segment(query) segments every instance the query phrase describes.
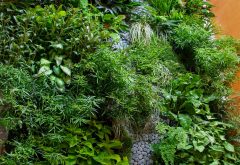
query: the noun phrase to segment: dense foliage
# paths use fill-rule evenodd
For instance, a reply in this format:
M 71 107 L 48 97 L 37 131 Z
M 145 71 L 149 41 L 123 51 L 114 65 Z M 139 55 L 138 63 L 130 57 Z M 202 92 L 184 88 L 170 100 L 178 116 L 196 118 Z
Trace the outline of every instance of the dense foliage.
M 234 164 L 239 163 L 239 149 L 230 143 L 226 134 L 229 129 L 235 129 L 224 119 L 226 107 L 230 104 L 228 98 L 230 91 L 228 86 L 234 76 L 239 60 L 239 43 L 230 38 L 213 39 L 214 29 L 208 21 L 213 15 L 210 11 L 212 4 L 198 0 L 148 0 L 141 3 L 132 2 L 128 0 L 94 0 L 90 1 L 84 0 L 59 1 L 51 0 L 42 1 L 33 0 L 4 2 L 0 8 L 0 105 L 1 125 L 7 128 L 9 135 L 6 143 L 6 153 L 0 157 L 0 164 L 104 164 L 108 165 L 113 164 L 123 165 L 127 164 L 131 158 L 129 151 L 134 136 L 150 130 L 146 130 L 153 114 L 168 120 L 157 124 L 156 129 L 162 138 L 157 144 L 153 145 L 155 163 L 176 164 Z M 114 45 L 122 42 L 122 32 L 129 32 L 128 45 L 125 49 L 113 49 Z

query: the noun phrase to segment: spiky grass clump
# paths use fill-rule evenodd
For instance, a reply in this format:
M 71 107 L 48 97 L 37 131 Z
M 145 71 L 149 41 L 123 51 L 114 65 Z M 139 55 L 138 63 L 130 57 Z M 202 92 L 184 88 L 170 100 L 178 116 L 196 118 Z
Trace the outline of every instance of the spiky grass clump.
M 130 30 L 131 40 L 134 43 L 142 43 L 146 45 L 149 44 L 154 34 L 153 30 L 152 29 L 149 24 L 145 23 L 142 23 L 138 22 L 133 24 Z

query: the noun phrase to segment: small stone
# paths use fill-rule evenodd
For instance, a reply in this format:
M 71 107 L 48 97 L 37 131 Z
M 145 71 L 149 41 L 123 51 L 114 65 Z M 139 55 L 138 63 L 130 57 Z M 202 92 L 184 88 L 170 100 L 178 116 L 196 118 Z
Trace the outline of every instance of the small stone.
M 139 154 L 141 155 L 138 155 L 138 159 L 140 160 L 143 159 L 143 155 Z
M 145 159 L 144 161 L 143 159 L 139 161 L 139 164 L 141 165 L 145 165 Z
M 147 156 L 147 152 L 142 152 L 142 155 L 146 156 L 145 155 Z
M 149 153 L 151 151 L 150 148 L 146 148 L 146 152 Z
M 143 139 L 145 140 L 143 141 L 148 141 L 148 137 L 146 136 L 145 135 Z
M 136 155 L 132 155 L 132 158 L 131 158 L 133 161 L 137 159 Z

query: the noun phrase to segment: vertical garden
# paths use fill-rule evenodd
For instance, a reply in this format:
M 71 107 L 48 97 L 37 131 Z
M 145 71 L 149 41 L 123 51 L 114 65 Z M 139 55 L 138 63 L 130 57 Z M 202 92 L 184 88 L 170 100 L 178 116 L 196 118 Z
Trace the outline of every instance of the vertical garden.
M 152 164 L 179 165 L 235 165 L 240 164 L 240 150 L 235 143 L 240 140 L 240 131 L 235 127 L 239 121 L 234 121 L 229 118 L 227 112 L 231 110 L 230 90 L 229 85 L 233 79 L 239 63 L 240 42 L 228 37 L 215 39 L 216 29 L 211 22 L 212 15 L 211 10 L 212 6 L 208 1 L 196 0 L 144 0 L 140 1 L 128 0 L 15 0 L 0 2 L 0 123 L 8 138 L 0 141 L 4 151 L 0 158 L 0 165 L 126 165 L 148 165 Z

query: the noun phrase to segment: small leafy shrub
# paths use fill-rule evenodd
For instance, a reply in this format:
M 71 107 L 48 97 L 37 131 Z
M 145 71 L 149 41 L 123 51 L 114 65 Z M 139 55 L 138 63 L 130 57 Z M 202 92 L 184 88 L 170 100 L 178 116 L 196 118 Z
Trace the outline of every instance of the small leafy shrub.
M 210 113 L 210 109 L 209 104 L 212 101 L 216 99 L 214 95 L 210 95 L 205 91 L 206 89 L 203 82 L 202 81 L 200 76 L 194 74 L 188 73 L 180 76 L 174 80 L 172 81 L 171 85 L 168 90 L 163 92 L 163 95 L 165 99 L 164 101 L 164 105 L 167 110 L 177 114 L 178 113 L 195 114 L 199 114 L 206 115 Z
M 170 164 L 172 165 L 176 163 L 181 164 L 236 164 L 239 160 L 239 156 L 234 146 L 227 141 L 225 136 L 226 132 L 230 127 L 229 125 L 212 119 L 204 120 L 198 117 L 194 116 L 183 115 L 179 114 L 178 117 L 178 126 L 170 126 L 163 123 L 158 123 L 157 130 L 163 137 L 160 143 L 153 146 L 155 153 L 163 160 L 166 165 Z
M 211 9 L 213 6 L 209 1 L 197 0 L 187 0 L 185 6 L 186 6 L 186 10 L 185 8 L 187 14 L 191 15 L 196 14 L 202 16 L 204 18 L 210 17 L 214 17 L 214 15 L 211 11 Z
M 214 46 L 218 48 L 218 49 L 222 49 L 227 48 L 232 49 L 232 51 L 236 52 L 238 56 L 240 52 L 240 41 L 236 39 L 229 36 L 224 36 L 218 39 L 214 42 Z
M 150 6 L 147 6 L 145 7 L 148 13 L 146 16 L 140 18 L 140 20 L 145 19 L 144 21 L 151 25 L 151 26 L 159 36 L 163 36 L 167 38 L 168 37 L 173 33 L 173 29 L 180 23 L 184 16 L 184 13 L 181 3 L 177 1 L 173 1 L 167 2 L 155 0 L 150 0 L 149 2 Z M 165 8 L 163 9 L 160 8 Z
M 81 63 L 78 68 L 79 72 L 83 71 L 87 80 L 91 85 L 91 91 L 94 91 L 94 95 L 107 97 L 107 108 L 104 108 L 107 113 L 110 118 L 127 118 L 135 116 L 148 116 L 151 111 L 158 108 L 158 104 L 157 103 L 159 99 L 158 94 L 158 90 L 153 87 L 162 86 L 166 85 L 171 77 L 171 71 L 167 69 L 173 64 L 178 65 L 170 47 L 162 42 L 151 42 L 150 46 L 137 45 L 133 47 L 125 52 L 115 52 L 106 48 L 99 49 L 96 53 L 88 57 L 86 61 Z M 162 44 L 162 48 L 157 47 L 157 43 Z M 160 61 L 161 57 L 166 63 Z
M 211 32 L 203 27 L 203 25 L 196 22 L 191 24 L 188 23 L 188 18 L 186 21 L 180 24 L 175 28 L 173 33 L 170 38 L 175 51 L 179 56 L 182 62 L 185 66 L 187 70 L 194 72 L 196 71 L 196 64 L 194 59 L 195 55 L 195 49 L 201 47 L 207 47 L 211 45 L 212 41 L 210 40 Z
M 183 49 L 188 49 L 192 50 L 194 48 L 201 47 L 206 45 L 211 41 L 209 41 L 211 34 L 212 33 L 204 29 L 201 25 L 197 24 L 195 24 L 189 25 L 185 23 L 181 23 L 174 31 L 172 38 L 173 43 L 176 48 Z
M 220 110 L 216 115 L 211 114 L 219 108 L 219 105 L 223 106 L 227 103 L 222 101 L 222 97 L 224 94 L 220 92 L 220 88 L 225 90 L 228 88 L 224 85 L 218 86 L 217 90 L 213 90 L 213 87 L 205 84 L 207 81 L 198 75 L 188 73 L 180 76 L 172 82 L 168 89 L 162 91 L 164 99 L 163 105 L 166 109 L 165 113 L 171 121 L 169 125 L 161 123 L 157 126 L 157 130 L 163 137 L 159 144 L 154 145 L 153 148 L 159 163 L 172 164 L 209 164 L 213 163 L 218 164 L 222 164 L 226 163 L 233 164 L 239 160 L 239 153 L 238 148 L 234 148 L 225 138 L 226 133 L 232 126 L 218 121 L 214 116 L 219 117 Z M 213 106 L 216 109 L 212 109 Z
M 94 96 L 85 96 L 83 91 L 69 91 L 64 94 L 60 94 L 58 90 L 49 86 L 47 80 L 42 78 L 35 79 L 24 69 L 16 69 L 11 66 L 1 65 L 0 70 L 0 78 L 5 81 L 0 81 L 0 86 L 3 97 L 1 99 L 2 106 L 5 106 L 5 110 L 2 113 L 1 125 L 6 126 L 9 130 L 9 137 L 8 146 L 10 147 L 7 155 L 0 158 L 2 164 L 33 164 L 37 163 L 48 164 L 93 164 L 98 162 L 100 164 L 115 164 L 121 162 L 121 156 L 114 154 L 114 149 L 121 149 L 121 143 L 116 140 L 111 140 L 111 129 L 107 126 L 97 121 L 89 120 L 95 116 L 96 111 L 102 101 Z
M 104 15 L 95 8 L 87 7 L 85 9 L 73 8 L 69 8 L 68 10 L 64 10 L 61 6 L 56 8 L 52 5 L 43 8 L 39 6 L 27 10 L 22 14 L 17 15 L 13 17 L 9 16 L 6 14 L 1 15 L 2 28 L 1 53 L 0 58 L 6 63 L 14 64 L 26 63 L 30 68 L 32 72 L 36 74 L 36 76 L 50 76 L 52 83 L 57 85 L 60 91 L 65 91 L 65 86 L 71 84 L 71 73 L 74 63 L 78 63 L 86 54 L 94 52 L 100 42 L 106 42 L 111 36 L 115 36 L 117 30 L 120 25 L 123 18 L 120 16 L 110 20 L 111 14 Z M 108 23 L 109 27 L 107 28 L 104 27 L 104 22 Z
M 199 71 L 204 74 L 215 77 L 220 76 L 219 72 L 220 73 L 224 72 L 227 68 L 230 72 L 230 69 L 234 69 L 238 63 L 239 61 L 239 59 L 237 55 L 235 50 L 230 47 L 222 48 L 214 47 L 216 48 L 200 48 L 196 49 L 196 53 L 195 57 L 196 63 L 198 70 Z
M 133 7 L 139 4 L 137 2 L 133 2 L 129 0 L 112 0 L 108 1 L 102 0 L 93 0 L 93 4 L 96 5 L 97 8 L 101 10 L 105 13 L 117 14 L 120 13 L 127 13 L 127 10 L 129 10 Z
M 157 11 L 159 15 L 166 15 L 170 14 L 170 12 L 176 8 L 180 8 L 182 4 L 181 1 L 177 0 L 169 0 L 171 1 L 167 0 L 148 0 L 149 4 L 154 7 Z

